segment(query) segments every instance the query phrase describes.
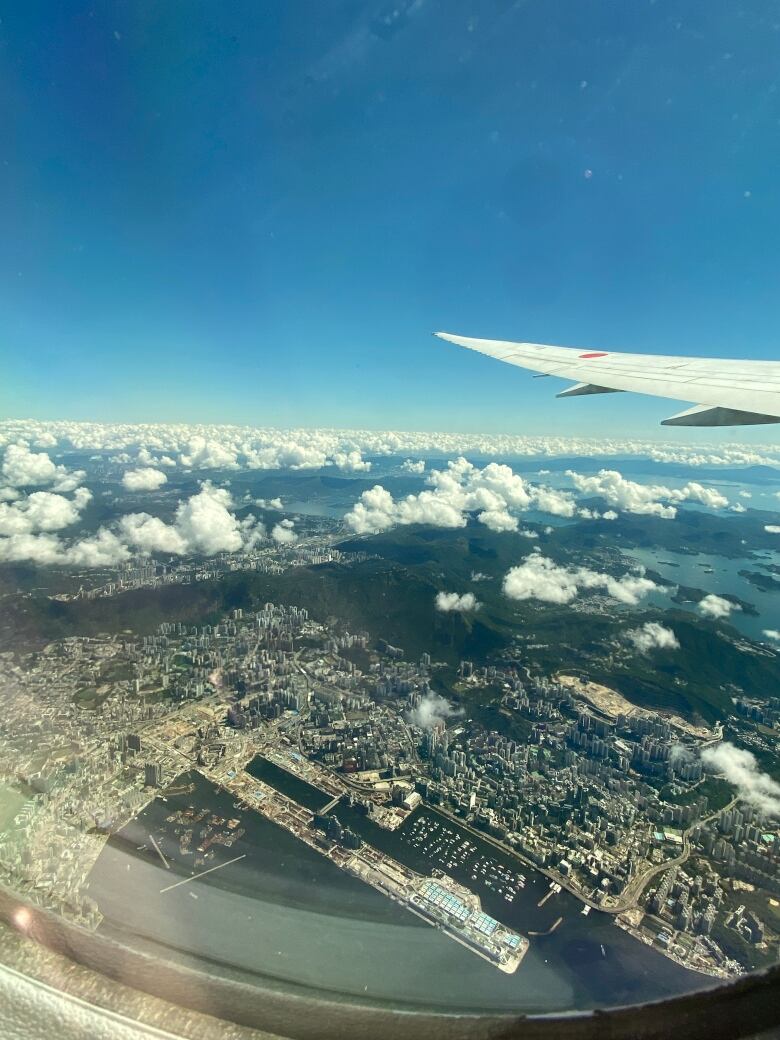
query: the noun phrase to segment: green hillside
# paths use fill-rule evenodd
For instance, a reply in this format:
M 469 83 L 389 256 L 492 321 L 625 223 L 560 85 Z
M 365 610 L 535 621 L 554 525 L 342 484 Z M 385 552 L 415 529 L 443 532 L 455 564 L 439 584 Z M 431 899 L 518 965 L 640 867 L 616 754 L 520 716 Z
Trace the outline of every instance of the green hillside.
M 3 615 L 0 636 L 4 645 L 33 646 L 62 636 L 131 630 L 142 634 L 154 631 L 162 621 L 179 620 L 192 624 L 212 622 L 235 606 L 250 610 L 269 600 L 304 606 L 320 620 L 336 619 L 352 632 L 367 630 L 373 641 L 384 639 L 415 660 L 425 650 L 452 667 L 440 679 L 449 682 L 460 659 L 482 664 L 501 655 L 513 658 L 544 674 L 571 671 L 616 688 L 632 701 L 707 719 L 723 718 L 737 692 L 762 693 L 780 687 L 780 656 L 764 649 L 752 651 L 731 627 L 676 609 L 628 608 L 604 599 L 581 598 L 567 605 L 509 601 L 502 593 L 501 580 L 510 566 L 519 563 L 536 544 L 558 562 L 586 564 L 619 574 L 624 568 L 617 553 L 602 546 L 585 552 L 561 543 L 557 533 L 533 541 L 472 526 L 450 532 L 408 527 L 385 535 L 345 542 L 343 548 L 363 549 L 381 557 L 359 564 L 291 568 L 280 576 L 238 571 L 215 581 L 134 591 L 106 599 L 65 603 L 35 596 L 20 600 Z M 625 632 L 649 619 L 673 626 L 682 649 L 638 654 L 625 638 Z M 475 592 L 482 609 L 467 616 L 435 610 L 435 595 L 440 591 Z M 484 577 L 472 582 L 473 571 Z

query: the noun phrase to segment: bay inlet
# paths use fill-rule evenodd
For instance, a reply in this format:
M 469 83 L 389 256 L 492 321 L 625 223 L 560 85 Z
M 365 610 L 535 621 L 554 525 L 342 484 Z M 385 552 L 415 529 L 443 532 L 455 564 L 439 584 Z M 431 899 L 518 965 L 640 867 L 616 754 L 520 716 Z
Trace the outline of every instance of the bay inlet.
M 437 867 L 480 896 L 485 912 L 532 939 L 529 951 L 514 976 L 504 974 L 378 892 L 343 871 L 282 828 L 236 803 L 232 797 L 195 772 L 176 778 L 185 793 L 159 797 L 107 843 L 90 876 L 90 892 L 105 917 L 100 929 L 144 950 L 232 978 L 251 979 L 293 990 L 305 989 L 353 1000 L 431 1010 L 548 1012 L 645 1001 L 706 986 L 711 980 L 682 968 L 618 928 L 609 916 L 595 911 L 585 918 L 580 901 L 564 891 L 550 896 L 549 880 L 428 807 L 419 807 L 396 832 L 387 831 L 344 803 L 332 811 L 370 844 L 424 875 Z M 316 812 L 329 800 L 323 792 L 258 756 L 247 767 L 252 775 Z M 190 812 L 197 841 L 202 833 L 223 834 L 229 844 L 211 843 L 199 867 L 190 848 L 182 845 L 181 820 Z M 222 863 L 223 867 L 173 888 L 171 883 Z M 233 830 L 223 830 L 227 821 L 238 821 Z

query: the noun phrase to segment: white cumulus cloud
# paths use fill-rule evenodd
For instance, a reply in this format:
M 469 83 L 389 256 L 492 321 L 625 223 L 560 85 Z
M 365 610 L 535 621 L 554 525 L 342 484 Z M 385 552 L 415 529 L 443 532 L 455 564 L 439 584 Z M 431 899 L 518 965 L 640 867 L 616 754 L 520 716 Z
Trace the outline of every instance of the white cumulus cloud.
M 179 555 L 196 554 L 210 556 L 222 552 L 230 553 L 248 549 L 266 535 L 263 527 L 250 516 L 241 522 L 232 511 L 233 503 L 230 493 L 225 489 L 214 486 L 210 481 L 204 481 L 198 493 L 178 503 L 172 525 L 146 513 L 134 513 L 123 516 L 117 526 L 116 563 L 126 557 L 127 548 L 146 554 L 157 552 Z
M 158 469 L 150 468 L 141 468 L 126 471 L 122 479 L 122 484 L 127 490 L 134 491 L 148 491 L 157 489 L 167 482 L 167 475 Z
M 174 525 L 167 524 L 159 518 L 146 513 L 134 513 L 122 517 L 119 523 L 119 531 L 124 541 L 138 551 L 146 554 L 158 552 L 182 555 L 187 553 L 187 544 L 184 538 Z
M 723 597 L 710 593 L 705 596 L 699 601 L 698 606 L 699 611 L 706 617 L 716 619 L 720 619 L 728 617 L 732 611 L 741 609 L 738 605 Z
M 175 525 L 191 552 L 201 552 L 205 555 L 212 555 L 218 552 L 235 552 L 242 548 L 243 542 L 238 520 L 234 514 L 230 511 L 233 503 L 230 493 L 225 489 L 216 487 L 208 481 L 204 481 L 198 494 L 191 497 L 177 506 Z
M 127 546 L 112 531 L 102 528 L 94 535 L 80 541 L 69 547 L 64 554 L 66 563 L 89 568 L 110 566 L 127 560 L 131 555 Z
M 366 491 L 344 518 L 346 525 L 358 534 L 378 533 L 398 525 L 421 524 L 444 528 L 465 527 L 468 515 L 474 513 L 479 522 L 496 531 L 517 531 L 518 523 L 513 513 L 533 509 L 564 517 L 574 516 L 575 507 L 571 494 L 527 482 L 507 465 L 490 462 L 481 469 L 461 457 L 448 463 L 446 469 L 431 471 L 427 482 L 430 488 L 397 500 L 380 484 Z
M 14 562 L 27 561 L 43 565 L 62 563 L 66 562 L 63 555 L 61 542 L 56 535 L 43 533 L 35 534 L 20 532 L 7 537 L 0 538 L 0 561 L 7 562 Z
M 37 491 L 11 501 L 12 503 L 0 502 L 0 536 L 7 536 L 45 531 L 56 531 L 73 524 L 79 519 L 81 511 L 92 498 L 91 492 L 87 488 L 77 488 L 72 498 L 46 491 Z
M 715 489 L 706 487 L 697 482 L 690 482 L 680 488 L 672 488 L 661 485 L 644 484 L 628 479 L 616 470 L 603 469 L 594 475 L 583 475 L 567 469 L 566 474 L 581 493 L 603 497 L 609 505 L 634 514 L 654 515 L 664 519 L 674 519 L 677 513 L 676 504 L 685 501 L 695 501 L 714 509 L 725 508 L 729 503 L 727 498 Z
M 272 539 L 278 544 L 291 544 L 297 540 L 297 536 L 293 528 L 294 526 L 292 521 L 285 519 L 274 526 L 271 532 Z
M 533 458 L 535 467 L 541 458 L 570 458 L 575 456 L 601 458 L 641 456 L 663 463 L 716 467 L 754 465 L 780 465 L 778 444 L 745 445 L 740 443 L 698 444 L 690 439 L 677 443 L 602 435 L 596 438 L 435 432 L 310 429 L 287 429 L 207 424 L 108 424 L 84 422 L 7 419 L 0 421 L 0 447 L 23 442 L 45 449 L 58 446 L 60 450 L 91 454 L 103 453 L 126 464 L 137 458 L 139 465 L 168 466 L 178 458 L 189 468 L 315 468 L 331 464 L 335 453 L 359 450 L 363 456 L 399 455 L 403 458 L 444 457 L 472 454 L 480 458 L 519 457 Z
M 304 437 L 293 439 L 280 437 L 275 442 L 257 447 L 252 446 L 245 449 L 248 466 L 253 469 L 288 469 L 295 470 L 316 469 L 324 467 L 328 461 L 328 454 L 323 445 Z
M 483 524 L 491 530 L 498 532 L 507 531 L 514 531 L 518 530 L 519 524 L 517 517 L 512 516 L 506 509 L 494 509 L 492 510 L 485 510 L 478 514 L 477 518 L 479 522 Z
M 449 717 L 461 714 L 459 710 L 453 708 L 445 698 L 429 690 L 423 697 L 418 705 L 408 715 L 409 722 L 416 727 L 423 729 L 428 729 L 446 722 Z
M 436 595 L 435 602 L 436 609 L 442 612 L 450 612 L 467 613 L 476 611 L 481 607 L 473 593 L 469 592 L 462 594 L 441 591 Z
M 626 574 L 618 578 L 583 567 L 571 568 L 559 565 L 536 551 L 528 556 L 523 563 L 510 569 L 505 576 L 502 589 L 509 599 L 520 600 L 536 599 L 548 603 L 565 604 L 570 602 L 582 591 L 601 589 L 618 602 L 635 606 L 643 596 L 657 586 L 642 574 Z
M 238 468 L 236 453 L 234 448 L 217 439 L 208 439 L 200 434 L 191 438 L 180 457 L 182 466 L 193 469 L 208 469 L 212 468 L 231 469 Z
M 673 630 L 656 622 L 648 622 L 640 627 L 626 632 L 626 637 L 641 653 L 648 653 L 654 649 L 679 649 L 680 644 Z
M 30 452 L 28 444 L 22 442 L 18 444 L 11 444 L 7 447 L 2 467 L 2 473 L 7 482 L 14 486 L 38 486 L 52 483 L 57 478 L 57 467 L 45 452 L 36 453 Z
M 45 452 L 31 452 L 28 443 L 21 441 L 7 445 L 1 469 L 2 475 L 8 485 L 19 488 L 52 485 L 55 491 L 68 492 L 76 489 L 85 475 L 83 471 L 70 471 L 63 465 L 56 465 Z
M 371 462 L 363 459 L 360 450 L 352 450 L 348 452 L 337 452 L 333 454 L 332 459 L 333 464 L 340 470 L 353 473 L 370 471 L 371 467 Z
M 713 748 L 705 748 L 701 754 L 701 759 L 708 767 L 724 776 L 729 783 L 736 787 L 739 798 L 754 806 L 764 815 L 774 817 L 780 816 L 780 785 L 767 774 L 761 771 L 753 754 L 728 742 L 724 742 Z
M 406 459 L 403 463 L 401 467 L 404 471 L 416 474 L 422 474 L 425 470 L 425 461 L 421 459 L 416 461 L 411 459 Z

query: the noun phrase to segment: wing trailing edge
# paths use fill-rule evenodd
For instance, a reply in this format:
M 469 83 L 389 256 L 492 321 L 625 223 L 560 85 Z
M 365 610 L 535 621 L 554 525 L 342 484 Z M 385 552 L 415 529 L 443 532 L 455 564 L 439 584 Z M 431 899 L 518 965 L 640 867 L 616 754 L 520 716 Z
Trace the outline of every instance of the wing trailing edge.
M 716 406 L 699 405 L 683 411 L 662 421 L 661 425 L 669 426 L 712 427 L 771 424 L 780 422 L 778 417 Z
M 663 421 L 665 425 L 686 426 L 726 426 L 780 423 L 780 362 L 707 358 L 666 355 L 635 354 L 531 343 L 480 339 L 439 332 L 436 337 L 512 365 L 530 370 L 542 376 L 554 376 L 575 381 L 575 385 L 561 392 L 558 396 L 569 397 L 624 391 L 646 394 L 686 402 L 699 402 L 692 407 Z

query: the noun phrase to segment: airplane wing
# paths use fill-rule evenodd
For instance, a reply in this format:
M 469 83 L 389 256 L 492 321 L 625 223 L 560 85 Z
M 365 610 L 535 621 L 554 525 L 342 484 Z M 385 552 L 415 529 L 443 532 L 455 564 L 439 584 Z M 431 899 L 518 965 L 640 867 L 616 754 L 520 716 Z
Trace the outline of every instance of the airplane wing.
M 780 361 L 730 360 L 624 353 L 563 347 L 521 342 L 478 339 L 437 332 L 437 337 L 508 363 L 543 374 L 575 380 L 575 385 L 556 395 L 561 397 L 629 391 L 696 403 L 693 407 L 664 420 L 662 425 L 679 426 L 723 426 L 780 423 Z

